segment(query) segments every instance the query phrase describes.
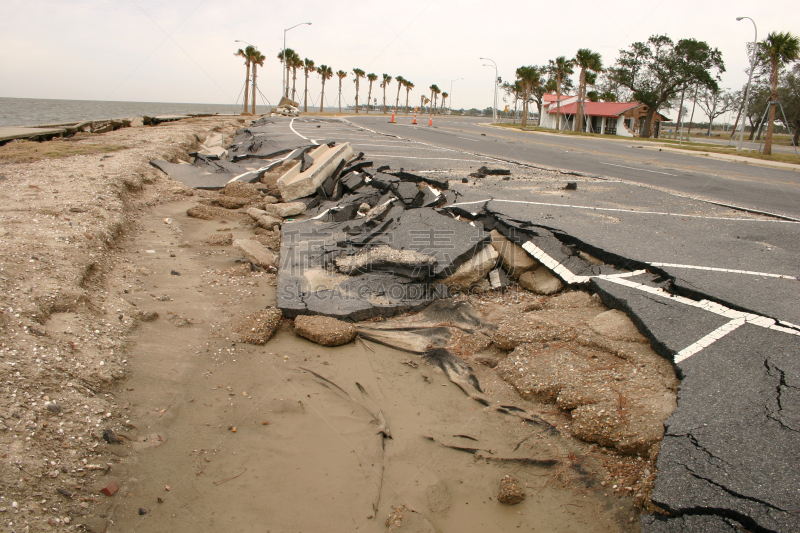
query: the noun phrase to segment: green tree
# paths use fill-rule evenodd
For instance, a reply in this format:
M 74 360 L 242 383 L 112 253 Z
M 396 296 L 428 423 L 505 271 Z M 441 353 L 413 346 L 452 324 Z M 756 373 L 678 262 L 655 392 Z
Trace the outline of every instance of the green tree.
M 315 72 L 316 69 L 314 61 L 307 58 L 305 58 L 303 63 L 303 67 L 305 79 L 304 92 L 304 112 L 307 112 L 308 88 L 308 80 L 309 74 Z
M 393 79 L 393 77 L 389 75 L 384 73 L 382 76 L 382 80 L 380 86 L 383 90 L 383 114 L 386 114 L 386 89 Z
M 522 128 L 527 127 L 528 109 L 529 102 L 531 99 L 531 91 L 542 84 L 542 76 L 539 67 L 533 66 L 523 66 L 516 69 L 517 82 L 520 89 L 523 105 Z
M 576 120 L 574 122 L 574 131 L 582 131 L 584 120 L 584 105 L 587 95 L 586 93 L 587 83 L 593 84 L 596 79 L 596 74 L 602 72 L 602 60 L 601 55 L 588 49 L 583 48 L 578 50 L 574 59 L 575 65 L 580 68 L 578 96 L 578 107 Z
M 256 50 L 254 46 L 248 46 L 244 49 L 239 49 L 234 55 L 245 59 L 246 69 L 247 69 L 244 93 L 244 98 L 243 113 L 247 113 L 249 98 L 250 73 L 251 65 L 251 60 Z
M 610 80 L 630 90 L 634 99 L 647 106 L 647 113 L 641 136 L 651 137 L 651 127 L 654 115 L 665 103 L 675 99 L 684 88 L 693 86 L 713 90 L 718 90 L 719 73 L 725 71 L 720 51 L 710 47 L 706 42 L 693 39 L 682 39 L 675 43 L 667 35 L 656 35 L 650 37 L 646 42 L 634 42 L 629 49 L 621 50 L 615 66 L 609 69 L 608 76 Z
M 410 91 L 416 86 L 413 83 L 408 80 L 403 79 L 403 86 L 405 87 L 406 91 L 406 109 L 405 113 L 408 114 L 410 109 L 409 106 L 409 95 Z
M 264 62 L 266 58 L 263 54 L 256 49 L 254 49 L 254 53 L 251 57 L 252 69 L 252 114 L 255 115 L 257 85 L 256 81 L 257 75 L 257 66 L 263 66 Z
M 355 85 L 356 89 L 355 102 L 355 112 L 358 113 L 359 107 L 358 99 L 359 93 L 359 82 L 361 77 L 362 79 L 365 75 L 365 72 L 361 69 L 356 68 L 352 70 L 355 77 Z
M 797 63 L 790 72 L 785 75 L 779 87 L 778 91 L 779 97 L 785 110 L 789 124 L 794 130 L 793 142 L 795 146 L 800 144 L 800 63 Z
M 556 117 L 557 125 L 556 129 L 561 130 L 561 92 L 563 81 L 573 74 L 574 60 L 568 59 L 564 56 L 559 56 L 554 60 L 550 60 L 548 68 L 551 75 L 555 80 L 555 87 L 557 98 L 557 113 Z
M 297 69 L 303 67 L 304 63 L 302 59 L 295 53 L 288 58 L 290 69 L 291 67 L 292 72 L 292 100 L 297 101 L 296 92 L 296 85 Z
M 369 113 L 370 104 L 371 100 L 371 93 L 374 81 L 378 79 L 377 75 L 373 73 L 371 73 L 366 76 L 369 81 L 369 88 L 368 93 L 366 113 Z
M 789 32 L 771 32 L 763 42 L 759 43 L 761 57 L 768 62 L 771 68 L 770 77 L 771 94 L 769 99 L 770 104 L 763 150 L 763 155 L 771 155 L 774 125 L 777 103 L 779 99 L 778 90 L 779 73 L 782 67 L 800 59 L 800 39 Z
M 432 84 L 429 88 L 431 91 L 431 99 L 432 105 L 430 108 L 430 114 L 434 114 L 436 110 L 436 104 L 438 99 L 438 95 L 441 94 L 441 91 L 436 84 Z
M 396 98 L 395 111 L 399 111 L 399 97 L 401 88 L 404 86 L 405 79 L 401 76 L 398 76 L 394 79 L 397 81 L 398 85 L 398 89 Z
M 341 100 L 342 98 L 342 80 L 348 76 L 347 72 L 342 70 L 338 70 L 336 74 L 339 80 L 339 94 L 338 92 L 339 111 L 340 115 L 342 112 Z
M 296 55 L 295 51 L 291 48 L 287 48 L 281 51 L 277 56 L 277 57 L 284 66 L 285 72 L 285 86 L 283 89 L 283 96 L 287 98 L 289 97 L 289 83 L 290 71 L 289 58 L 290 58 Z
M 713 90 L 706 90 L 700 94 L 697 102 L 699 106 L 706 114 L 709 118 L 709 123 L 707 135 L 711 137 L 713 125 L 714 119 L 722 115 L 735 108 L 736 101 L 731 93 L 723 90 L 711 91 Z
M 322 88 L 320 102 L 320 113 L 323 113 L 325 82 L 333 77 L 333 73 L 332 68 L 326 65 L 321 65 L 316 69 L 321 78 L 322 82 Z

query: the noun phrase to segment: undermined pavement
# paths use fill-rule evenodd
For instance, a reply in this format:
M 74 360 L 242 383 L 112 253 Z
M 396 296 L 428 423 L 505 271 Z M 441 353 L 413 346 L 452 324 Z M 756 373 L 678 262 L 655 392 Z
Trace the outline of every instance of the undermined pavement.
M 678 205 L 674 197 L 648 189 L 636 189 L 638 205 L 656 204 L 660 209 L 622 209 L 612 193 L 624 186 L 579 181 L 578 195 L 594 188 L 602 193 L 582 208 L 594 218 L 585 226 L 575 207 L 562 201 L 521 201 L 503 196 L 516 191 L 504 178 L 477 177 L 475 183 L 453 186 L 453 180 L 432 179 L 435 169 L 393 167 L 391 150 L 384 149 L 388 168 L 371 168 L 357 157 L 343 162 L 305 201 L 305 220 L 282 224 L 277 298 L 286 317 L 309 313 L 359 320 L 418 310 L 459 286 L 445 281 L 491 243 L 490 230 L 498 232 L 568 286 L 583 287 L 600 297 L 605 305 L 626 312 L 660 355 L 672 363 L 681 380 L 677 409 L 666 422 L 653 500 L 672 516 L 647 515 L 641 520 L 646 531 L 696 531 L 705 528 L 732 529 L 738 524 L 752 531 L 790 531 L 797 527 L 797 400 L 791 393 L 796 390 L 798 337 L 796 307 L 779 295 L 786 282 L 798 282 L 789 246 L 781 248 L 788 259 L 774 273 L 756 270 L 757 259 L 740 269 L 686 265 L 679 261 L 654 260 L 675 249 L 642 230 L 641 221 L 663 229 L 665 220 L 686 234 L 686 245 L 704 247 L 703 229 L 682 222 L 694 219 L 712 229 L 718 247 L 726 245 L 715 225 L 726 228 L 742 223 L 751 228 L 774 227 L 775 221 L 708 206 Z M 281 173 L 263 179 L 286 162 L 276 152 L 294 152 L 295 158 L 336 139 L 363 136 L 354 149 L 392 139 L 336 120 L 263 120 L 238 140 L 258 163 L 242 169 L 213 162 L 230 177 L 276 185 Z M 596 219 L 610 215 L 618 222 L 635 218 L 638 237 L 619 244 Z M 777 297 L 740 290 L 709 275 L 719 272 L 748 276 Z M 467 368 L 454 361 L 441 365 L 468 394 L 480 398 Z M 494 270 L 471 286 L 482 290 L 509 284 L 505 270 Z M 452 154 L 448 159 L 468 161 L 477 154 Z M 555 220 L 550 213 L 562 210 L 570 215 Z M 312 143 L 298 148 L 297 136 Z M 417 144 L 417 150 L 436 150 L 429 146 Z M 423 199 L 428 188 L 430 204 Z M 772 242 L 777 233 L 767 231 Z

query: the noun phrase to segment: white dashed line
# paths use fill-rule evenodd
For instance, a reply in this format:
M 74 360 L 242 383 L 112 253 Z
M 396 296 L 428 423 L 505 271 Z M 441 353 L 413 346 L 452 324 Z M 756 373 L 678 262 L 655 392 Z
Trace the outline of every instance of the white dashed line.
M 649 170 L 626 166 L 621 165 L 602 162 L 598 162 L 599 164 L 617 167 L 629 169 L 639 171 L 649 172 L 650 173 L 654 173 L 677 177 L 677 175 L 664 172 L 656 171 Z
M 712 271 L 730 273 L 752 275 L 778 278 L 783 279 L 798 280 L 798 278 L 794 276 L 761 272 L 744 270 L 719 268 L 717 267 L 708 267 L 692 265 L 675 264 L 669 263 L 653 262 L 649 264 L 655 267 L 666 267 L 681 268 Z

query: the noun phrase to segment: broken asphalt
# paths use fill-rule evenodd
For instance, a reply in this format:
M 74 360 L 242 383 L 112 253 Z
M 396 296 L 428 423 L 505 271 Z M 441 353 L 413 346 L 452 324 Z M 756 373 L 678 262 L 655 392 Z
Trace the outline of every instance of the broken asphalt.
M 340 184 L 329 184 L 326 201 L 318 191 L 307 203 L 307 219 L 284 224 L 278 299 L 285 315 L 317 313 L 358 320 L 421 308 L 442 294 L 431 281 L 453 272 L 486 242 L 489 229 L 497 229 L 566 282 L 599 294 L 607 306 L 625 311 L 660 354 L 673 362 L 681 379 L 678 406 L 668 421 L 658 461 L 658 475 L 652 500 L 671 514 L 642 516 L 644 532 L 729 530 L 794 531 L 800 528 L 799 457 L 800 403 L 800 312 L 795 304 L 799 295 L 798 222 L 755 215 L 620 181 L 554 174 L 550 180 L 529 180 L 526 166 L 481 155 L 479 151 L 465 152 L 383 134 L 341 120 L 277 118 L 263 121 L 238 138 L 247 148 L 231 147 L 232 161 L 201 161 L 200 171 L 156 164 L 177 179 L 217 179 L 219 188 L 232 179 L 254 181 L 288 153 L 297 156 L 296 147 L 349 142 L 356 153 L 365 152 L 362 160 L 375 162 L 363 184 L 356 160 L 338 171 Z M 381 271 L 378 265 L 400 263 L 375 257 L 362 258 L 365 269 L 357 276 L 331 280 L 325 269 L 344 246 L 354 250 L 367 243 L 412 251 L 404 270 Z M 471 172 L 484 165 L 509 169 L 512 176 L 468 177 Z M 432 189 L 428 198 L 412 190 L 404 184 L 421 181 Z M 384 297 L 387 283 L 403 290 L 387 305 Z M 337 295 L 356 294 L 358 298 L 316 298 L 333 286 Z M 407 273 L 437 265 L 416 278 Z M 578 184 L 576 190 L 563 190 L 567 179 Z M 446 243 L 436 243 L 436 234 L 449 236 Z M 429 235 L 415 244 L 413 235 Z

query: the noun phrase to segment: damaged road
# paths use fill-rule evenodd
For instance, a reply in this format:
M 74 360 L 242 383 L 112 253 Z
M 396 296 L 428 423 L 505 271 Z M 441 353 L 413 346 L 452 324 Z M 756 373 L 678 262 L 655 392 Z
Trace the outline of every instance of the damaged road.
M 320 314 L 350 321 L 384 319 L 419 310 L 462 290 L 475 293 L 516 285 L 525 272 L 514 272 L 515 259 L 499 256 L 492 231 L 514 245 L 544 273 L 566 286 L 590 291 L 608 307 L 624 312 L 681 379 L 677 407 L 668 420 L 658 456 L 658 473 L 652 500 L 672 515 L 642 515 L 644 531 L 691 531 L 744 528 L 754 531 L 792 531 L 799 527 L 797 491 L 800 413 L 798 350 L 800 346 L 800 320 L 795 303 L 798 292 L 797 224 L 756 216 L 617 182 L 585 179 L 565 193 L 565 183 L 526 177 L 523 172 L 485 172 L 496 160 L 449 149 L 412 158 L 435 147 L 376 133 L 338 121 L 264 119 L 238 134 L 226 160 L 211 161 L 198 156 L 192 165 L 158 166 L 180 180 L 215 180 L 206 188 L 217 189 L 232 181 L 253 182 L 270 194 L 304 203 L 305 212 L 280 219 L 280 247 L 276 300 L 285 317 Z M 396 346 L 405 341 L 407 350 L 433 356 L 446 346 L 449 333 L 431 326 L 416 340 L 409 324 L 386 327 L 358 326 L 361 337 Z M 323 174 L 312 171 L 322 153 L 339 153 Z M 453 372 L 480 394 L 480 385 L 470 380 L 471 368 L 467 365 Z M 286 187 L 305 172 L 304 188 Z M 405 332 L 391 340 L 390 330 Z

